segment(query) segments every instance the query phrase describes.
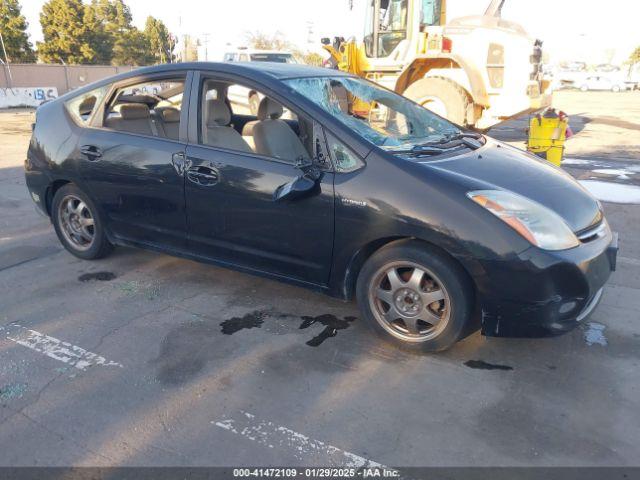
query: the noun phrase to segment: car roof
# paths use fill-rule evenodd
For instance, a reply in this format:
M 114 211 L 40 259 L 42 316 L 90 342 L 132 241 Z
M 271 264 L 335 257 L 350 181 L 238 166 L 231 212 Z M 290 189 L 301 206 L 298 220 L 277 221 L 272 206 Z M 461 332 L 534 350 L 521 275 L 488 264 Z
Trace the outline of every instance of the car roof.
M 338 70 L 311 66 L 303 64 L 294 64 L 270 62 L 186 62 L 182 63 L 163 64 L 146 67 L 142 67 L 97 81 L 77 89 L 72 90 L 58 98 L 64 100 L 100 87 L 131 78 L 147 75 L 159 74 L 191 70 L 208 71 L 245 77 L 268 83 L 275 80 L 310 77 L 349 77 L 353 75 Z
M 303 64 L 293 64 L 273 62 L 195 62 L 191 64 L 193 69 L 209 70 L 241 75 L 263 75 L 277 79 L 297 78 L 302 77 L 333 76 L 344 76 L 349 74 L 332 69 L 311 66 Z
M 264 77 L 271 79 L 284 79 L 306 77 L 331 76 L 350 76 L 350 74 L 338 70 L 299 64 L 294 64 L 271 62 L 188 62 L 182 63 L 164 64 L 140 68 L 111 78 L 108 83 L 129 77 L 143 75 L 183 70 L 194 70 L 218 72 L 241 76 Z

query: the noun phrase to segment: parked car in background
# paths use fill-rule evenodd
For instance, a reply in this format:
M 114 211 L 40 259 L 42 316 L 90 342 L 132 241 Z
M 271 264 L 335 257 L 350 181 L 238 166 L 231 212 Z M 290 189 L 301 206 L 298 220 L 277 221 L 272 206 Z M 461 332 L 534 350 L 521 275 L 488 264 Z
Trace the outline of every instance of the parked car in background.
M 243 48 L 225 53 L 224 58 L 224 62 L 265 62 L 295 64 L 299 63 L 293 53 L 285 51 L 271 50 L 246 49 Z M 257 91 L 238 86 L 234 86 L 228 93 L 229 100 L 239 106 L 248 108 L 250 114 L 257 115 L 259 105 L 262 98 Z
M 582 91 L 610 91 L 617 92 L 626 90 L 627 86 L 624 80 L 617 79 L 602 75 L 590 75 L 585 78 L 575 85 Z
M 333 70 L 297 65 L 257 62 L 197 63 L 162 65 L 138 69 L 81 88 L 39 107 L 25 165 L 26 185 L 38 208 L 50 217 L 60 242 L 72 254 L 87 261 L 108 255 L 115 245 L 141 247 L 285 281 L 347 300 L 356 297 L 364 321 L 385 338 L 413 350 L 432 351 L 445 349 L 478 326 L 489 336 L 541 336 L 563 333 L 581 323 L 596 308 L 616 260 L 617 236 L 610 229 L 598 201 L 566 173 L 535 156 L 453 124 L 404 97 L 360 77 Z M 261 93 L 257 116 L 237 113 L 227 94 L 236 85 Z M 354 105 L 370 104 L 369 115 L 361 116 Z M 154 93 L 145 93 L 150 85 L 162 86 Z M 285 108 L 291 112 L 291 119 L 281 119 Z
M 249 62 L 262 62 L 285 63 L 294 64 L 299 63 L 296 59 L 292 52 L 276 50 L 265 50 L 242 48 L 224 53 L 223 61 L 228 62 Z

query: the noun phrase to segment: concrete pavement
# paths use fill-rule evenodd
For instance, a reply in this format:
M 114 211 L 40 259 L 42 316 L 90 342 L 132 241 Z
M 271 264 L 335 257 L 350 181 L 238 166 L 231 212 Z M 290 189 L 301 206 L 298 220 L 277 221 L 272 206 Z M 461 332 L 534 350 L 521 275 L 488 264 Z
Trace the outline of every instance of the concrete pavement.
M 555 466 L 638 465 L 640 436 L 640 230 L 638 205 L 604 204 L 608 220 L 621 236 L 620 266 L 607 287 L 602 304 L 583 328 L 553 339 L 487 339 L 475 333 L 444 354 L 413 355 L 381 342 L 359 320 L 356 306 L 277 282 L 149 252 L 120 248 L 109 258 L 93 262 L 79 261 L 61 248 L 47 219 L 37 215 L 25 188 L 21 169 L 29 134 L 29 113 L 1 112 L 0 123 L 0 359 L 0 466 L 32 465 L 150 465 L 157 466 L 382 464 L 392 466 L 457 466 L 534 465 Z M 636 151 L 631 143 L 617 153 L 616 137 L 599 140 L 592 153 L 583 150 L 580 158 Z M 636 134 L 640 121 L 633 119 L 622 127 Z M 322 333 L 339 325 L 335 337 Z

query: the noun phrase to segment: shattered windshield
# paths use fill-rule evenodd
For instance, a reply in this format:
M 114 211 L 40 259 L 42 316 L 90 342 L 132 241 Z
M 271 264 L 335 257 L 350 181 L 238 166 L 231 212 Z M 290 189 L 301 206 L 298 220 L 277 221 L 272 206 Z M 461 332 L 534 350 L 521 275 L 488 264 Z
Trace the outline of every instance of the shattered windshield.
M 404 150 L 417 146 L 436 142 L 461 133 L 457 127 L 441 117 L 395 93 L 380 87 L 364 79 L 348 77 L 315 77 L 292 79 L 284 81 L 293 89 L 318 105 L 348 127 L 356 131 L 365 138 L 376 145 L 388 150 Z

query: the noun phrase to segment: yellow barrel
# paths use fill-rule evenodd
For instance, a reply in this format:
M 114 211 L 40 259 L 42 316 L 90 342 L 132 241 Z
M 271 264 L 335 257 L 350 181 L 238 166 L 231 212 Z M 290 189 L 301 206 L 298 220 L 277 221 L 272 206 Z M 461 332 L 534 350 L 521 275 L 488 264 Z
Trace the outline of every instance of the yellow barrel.
M 531 119 L 529 127 L 529 131 L 527 143 L 527 150 L 543 158 L 557 166 L 561 165 L 568 123 L 567 117 L 564 114 L 558 115 L 554 109 L 547 109 L 542 115 L 538 114 Z

